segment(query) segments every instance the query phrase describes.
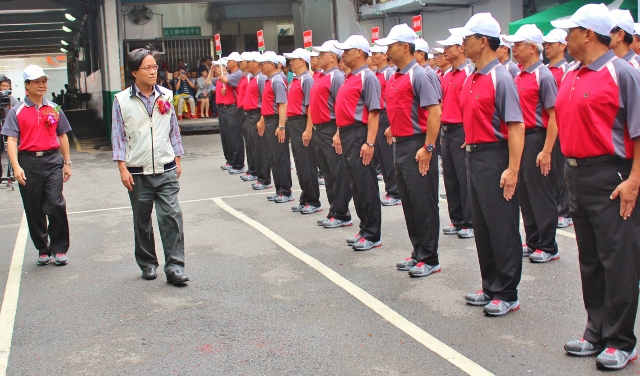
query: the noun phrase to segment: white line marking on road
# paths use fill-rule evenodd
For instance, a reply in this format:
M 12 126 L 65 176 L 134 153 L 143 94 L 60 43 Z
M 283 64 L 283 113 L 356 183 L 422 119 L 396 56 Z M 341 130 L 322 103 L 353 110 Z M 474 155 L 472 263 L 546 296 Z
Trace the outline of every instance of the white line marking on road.
M 2 305 L 0 311 L 0 376 L 5 376 L 8 364 L 8 360 L 11 348 L 12 337 L 13 333 L 21 280 L 21 276 L 28 231 L 26 220 L 26 215 L 23 213 L 21 222 L 14 248 L 5 290 Z
M 469 375 L 493 375 L 489 371 L 467 358 L 414 324 L 380 301 L 353 283 L 319 261 L 303 252 L 287 241 L 260 223 L 241 213 L 227 204 L 220 198 L 213 198 L 213 202 L 232 215 L 256 229 L 290 254 L 304 262 L 311 267 L 356 298 L 390 323 L 412 337 L 427 348 Z

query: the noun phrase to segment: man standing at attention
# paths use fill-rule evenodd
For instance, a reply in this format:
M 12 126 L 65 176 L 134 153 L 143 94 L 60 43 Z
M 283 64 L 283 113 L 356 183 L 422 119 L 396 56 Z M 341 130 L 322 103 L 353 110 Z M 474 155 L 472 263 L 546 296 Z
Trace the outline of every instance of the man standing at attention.
M 30 235 L 35 247 L 39 252 L 38 265 L 48 265 L 53 254 L 56 266 L 66 265 L 68 260 L 66 255 L 70 244 L 69 227 L 66 211 L 66 203 L 62 193 L 64 183 L 71 178 L 71 165 L 69 145 L 67 134 L 71 129 L 66 117 L 56 104 L 49 102 L 44 96 L 47 92 L 47 82 L 50 78 L 38 65 L 29 65 L 23 72 L 25 88 L 28 95 L 19 105 L 11 108 L 7 114 L 0 134 L 7 137 L 8 156 L 18 182 Z
M 362 35 L 352 35 L 343 43 L 336 43 L 335 47 L 344 51 L 342 57 L 344 64 L 351 70 L 338 93 L 335 107 L 337 131 L 333 139 L 335 149 L 338 154 L 343 156 L 343 163 L 350 181 L 356 211 L 361 221 L 360 226 L 359 239 L 352 244 L 355 250 L 362 251 L 381 246 L 381 208 L 376 168 L 372 161 L 378 128 L 380 104 L 380 84 L 374 73 L 367 67 L 366 62 L 370 47 L 368 42 Z
M 496 52 L 500 45 L 500 26 L 490 13 L 478 13 L 470 18 L 464 27 L 449 29 L 452 35 L 462 37 L 467 57 L 475 63 L 476 71 L 465 80 L 460 98 L 465 134 L 469 180 L 470 186 L 469 191 L 476 244 L 482 280 L 482 290 L 464 296 L 467 304 L 484 307 L 485 315 L 500 316 L 519 309 L 518 290 L 522 269 L 522 249 L 519 228 L 519 210 L 516 188 L 524 142 L 524 124 L 516 87 L 511 75 L 498 60 Z
M 112 136 L 113 160 L 117 161 L 122 183 L 128 189 L 133 213 L 135 248 L 136 260 L 142 271 L 142 279 L 152 280 L 157 277 L 156 270 L 159 265 L 155 249 L 154 235 L 151 217 L 154 202 L 165 255 L 165 264 L 164 269 L 167 281 L 177 286 L 185 284 L 189 279 L 183 274 L 184 264 L 184 239 L 182 213 L 177 197 L 180 188 L 178 180 L 181 173 L 180 156 L 184 153 L 176 117 L 171 104 L 172 96 L 170 91 L 155 85 L 158 66 L 153 51 L 146 48 L 140 48 L 131 52 L 128 57 L 128 68 L 134 79 L 134 85 L 115 95 L 112 119 Z
M 387 53 L 397 68 L 387 84 L 386 91 L 387 108 L 391 132 L 396 139 L 394 150 L 396 173 L 408 234 L 413 248 L 411 256 L 397 263 L 396 267 L 400 270 L 408 270 L 408 274 L 413 277 L 424 277 L 441 271 L 438 254 L 439 223 L 438 196 L 438 179 L 437 158 L 435 142 L 440 129 L 440 119 L 441 111 L 439 95 L 430 83 L 426 72 L 416 61 L 414 57 L 416 36 L 412 29 L 404 23 L 392 28 L 387 38 L 377 40 L 376 44 L 388 46 Z

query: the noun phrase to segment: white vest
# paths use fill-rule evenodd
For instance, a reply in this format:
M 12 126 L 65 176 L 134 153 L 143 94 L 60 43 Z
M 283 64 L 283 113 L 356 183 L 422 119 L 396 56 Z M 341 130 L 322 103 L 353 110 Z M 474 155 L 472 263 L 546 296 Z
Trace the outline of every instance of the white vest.
M 142 167 L 144 175 L 164 173 L 164 165 L 174 161 L 175 157 L 170 138 L 170 123 L 172 110 L 165 114 L 161 114 L 158 110 L 157 101 L 161 99 L 171 103 L 173 99 L 172 91 L 155 85 L 156 94 L 156 102 L 150 117 L 144 102 L 136 95 L 132 95 L 133 87 L 124 90 L 117 94 L 116 97 L 120 106 L 124 125 L 125 136 L 127 144 L 126 148 L 125 161 L 127 167 Z

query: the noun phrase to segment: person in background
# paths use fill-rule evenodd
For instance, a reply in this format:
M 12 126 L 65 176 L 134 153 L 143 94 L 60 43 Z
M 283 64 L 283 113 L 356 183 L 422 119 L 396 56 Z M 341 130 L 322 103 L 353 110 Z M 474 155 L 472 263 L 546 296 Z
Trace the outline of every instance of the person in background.
M 196 81 L 197 90 L 196 97 L 200 105 L 200 117 L 204 118 L 208 118 L 209 111 L 210 97 L 213 86 L 212 83 L 212 78 L 211 71 L 206 68 L 200 70 L 201 75 Z
M 173 101 L 176 106 L 177 119 L 182 120 L 182 114 L 184 111 L 184 102 L 186 98 L 189 105 L 190 113 L 190 119 L 195 119 L 196 107 L 194 97 L 191 91 L 191 89 L 196 87 L 195 83 L 188 78 L 186 70 L 180 70 L 176 72 L 177 76 L 174 75 L 173 86 L 175 89 L 177 99 Z
M 344 63 L 343 59 L 340 59 L 338 63 L 338 67 L 342 73 L 346 76 L 351 72 L 351 69 L 347 66 Z
M 504 41 L 502 38 L 505 35 L 501 35 L 500 40 L 500 46 L 497 51 L 496 50 L 498 59 L 503 66 L 507 69 L 513 78 L 515 78 L 516 74 L 520 72 L 520 68 L 511 60 L 511 52 L 512 44 Z
M 63 185 L 71 178 L 71 165 L 69 144 L 67 133 L 72 129 L 63 111 L 54 103 L 50 102 L 44 97 L 50 77 L 38 65 L 31 65 L 24 69 L 23 76 L 25 87 L 28 97 L 17 106 L 10 109 L 5 119 L 0 133 L 7 138 L 7 152 L 19 187 L 31 239 L 39 254 L 37 265 L 48 265 L 53 254 L 56 265 L 60 266 L 68 264 L 67 254 L 70 244 L 69 225 L 66 210 L 66 203 L 63 193 Z
M 621 58 L 630 63 L 636 70 L 640 70 L 640 57 L 630 47 L 634 40 L 634 20 L 629 10 L 615 9 L 610 11 L 610 16 L 616 25 L 612 31 L 611 36 L 611 43 L 609 47 L 615 53 L 617 57 Z
M 172 93 L 156 85 L 157 64 L 155 57 L 155 51 L 147 48 L 139 48 L 131 52 L 128 57 L 128 69 L 135 80 L 133 85 L 115 95 L 112 118 L 112 134 L 113 160 L 117 162 L 121 181 L 128 191 L 133 214 L 135 258 L 145 280 L 153 280 L 157 278 L 158 259 L 155 248 L 154 233 L 151 216 L 154 206 L 161 236 L 165 259 L 164 271 L 168 282 L 176 286 L 184 285 L 189 279 L 184 273 L 184 237 L 182 213 L 178 200 L 180 185 L 178 181 L 181 174 L 181 157 L 184 153 L 177 120 L 171 101 Z
M 635 53 L 640 55 L 640 23 L 634 23 L 634 40 L 631 46 Z
M 0 91 L 3 91 L 12 90 L 12 83 L 10 79 L 5 75 L 0 75 Z M 19 104 L 19 100 L 13 95 L 12 94 L 8 96 L 10 97 L 11 107 L 17 106 Z M 55 97 L 55 93 L 51 93 L 54 95 Z

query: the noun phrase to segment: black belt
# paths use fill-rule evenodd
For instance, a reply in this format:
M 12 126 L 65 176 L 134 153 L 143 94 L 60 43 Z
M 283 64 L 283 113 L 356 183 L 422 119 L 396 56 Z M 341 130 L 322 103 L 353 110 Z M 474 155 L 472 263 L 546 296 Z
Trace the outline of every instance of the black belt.
M 525 135 L 528 135 L 538 133 L 546 132 L 547 130 L 546 128 L 537 127 L 535 128 L 526 129 L 525 131 Z
M 402 143 L 420 139 L 424 141 L 426 137 L 426 133 L 420 133 L 414 135 L 408 136 L 394 137 L 394 141 L 399 144 L 403 144 Z
M 261 109 L 259 108 L 255 109 L 247 110 L 245 108 L 244 112 L 247 114 L 253 114 L 255 112 L 261 112 Z
M 59 149 L 60 148 L 57 148 L 53 149 L 45 151 L 19 151 L 19 154 L 23 154 L 35 156 L 39 157 L 44 156 L 50 155 L 56 153 L 58 153 Z
M 228 105 L 224 105 L 222 106 L 226 108 L 229 107 L 236 106 L 236 104 L 230 104 Z
M 317 131 L 318 130 L 323 129 L 330 126 L 336 126 L 335 120 L 332 120 L 327 122 L 318 124 L 314 124 L 313 129 Z
M 130 173 L 135 174 L 140 174 L 144 172 L 144 168 L 142 167 L 127 167 L 127 169 Z M 176 167 L 176 163 L 175 160 L 171 162 L 164 165 L 164 171 L 167 171 L 172 169 Z M 155 175 L 155 170 L 154 173 Z
M 466 147 L 466 151 L 469 152 L 477 152 L 497 149 L 505 147 L 509 146 L 508 145 L 507 141 L 501 141 L 499 142 L 488 143 L 478 144 L 467 144 Z
M 442 128 L 445 132 L 446 131 L 452 130 L 461 126 L 462 126 L 462 123 L 457 123 L 459 124 L 442 124 Z
M 579 166 L 590 165 L 608 162 L 615 161 L 628 161 L 625 159 L 623 159 L 617 156 L 611 155 L 602 156 L 590 158 L 574 158 L 566 157 L 566 163 L 570 166 L 575 167 Z M 627 160 L 630 161 L 632 160 Z
M 293 116 L 289 116 L 288 119 L 291 120 L 305 119 L 307 119 L 307 115 L 295 115 Z
M 338 127 L 338 128 L 341 133 L 346 132 L 352 131 L 357 129 L 361 127 L 367 127 L 367 124 L 360 122 L 354 122 L 356 123 L 346 126 Z

